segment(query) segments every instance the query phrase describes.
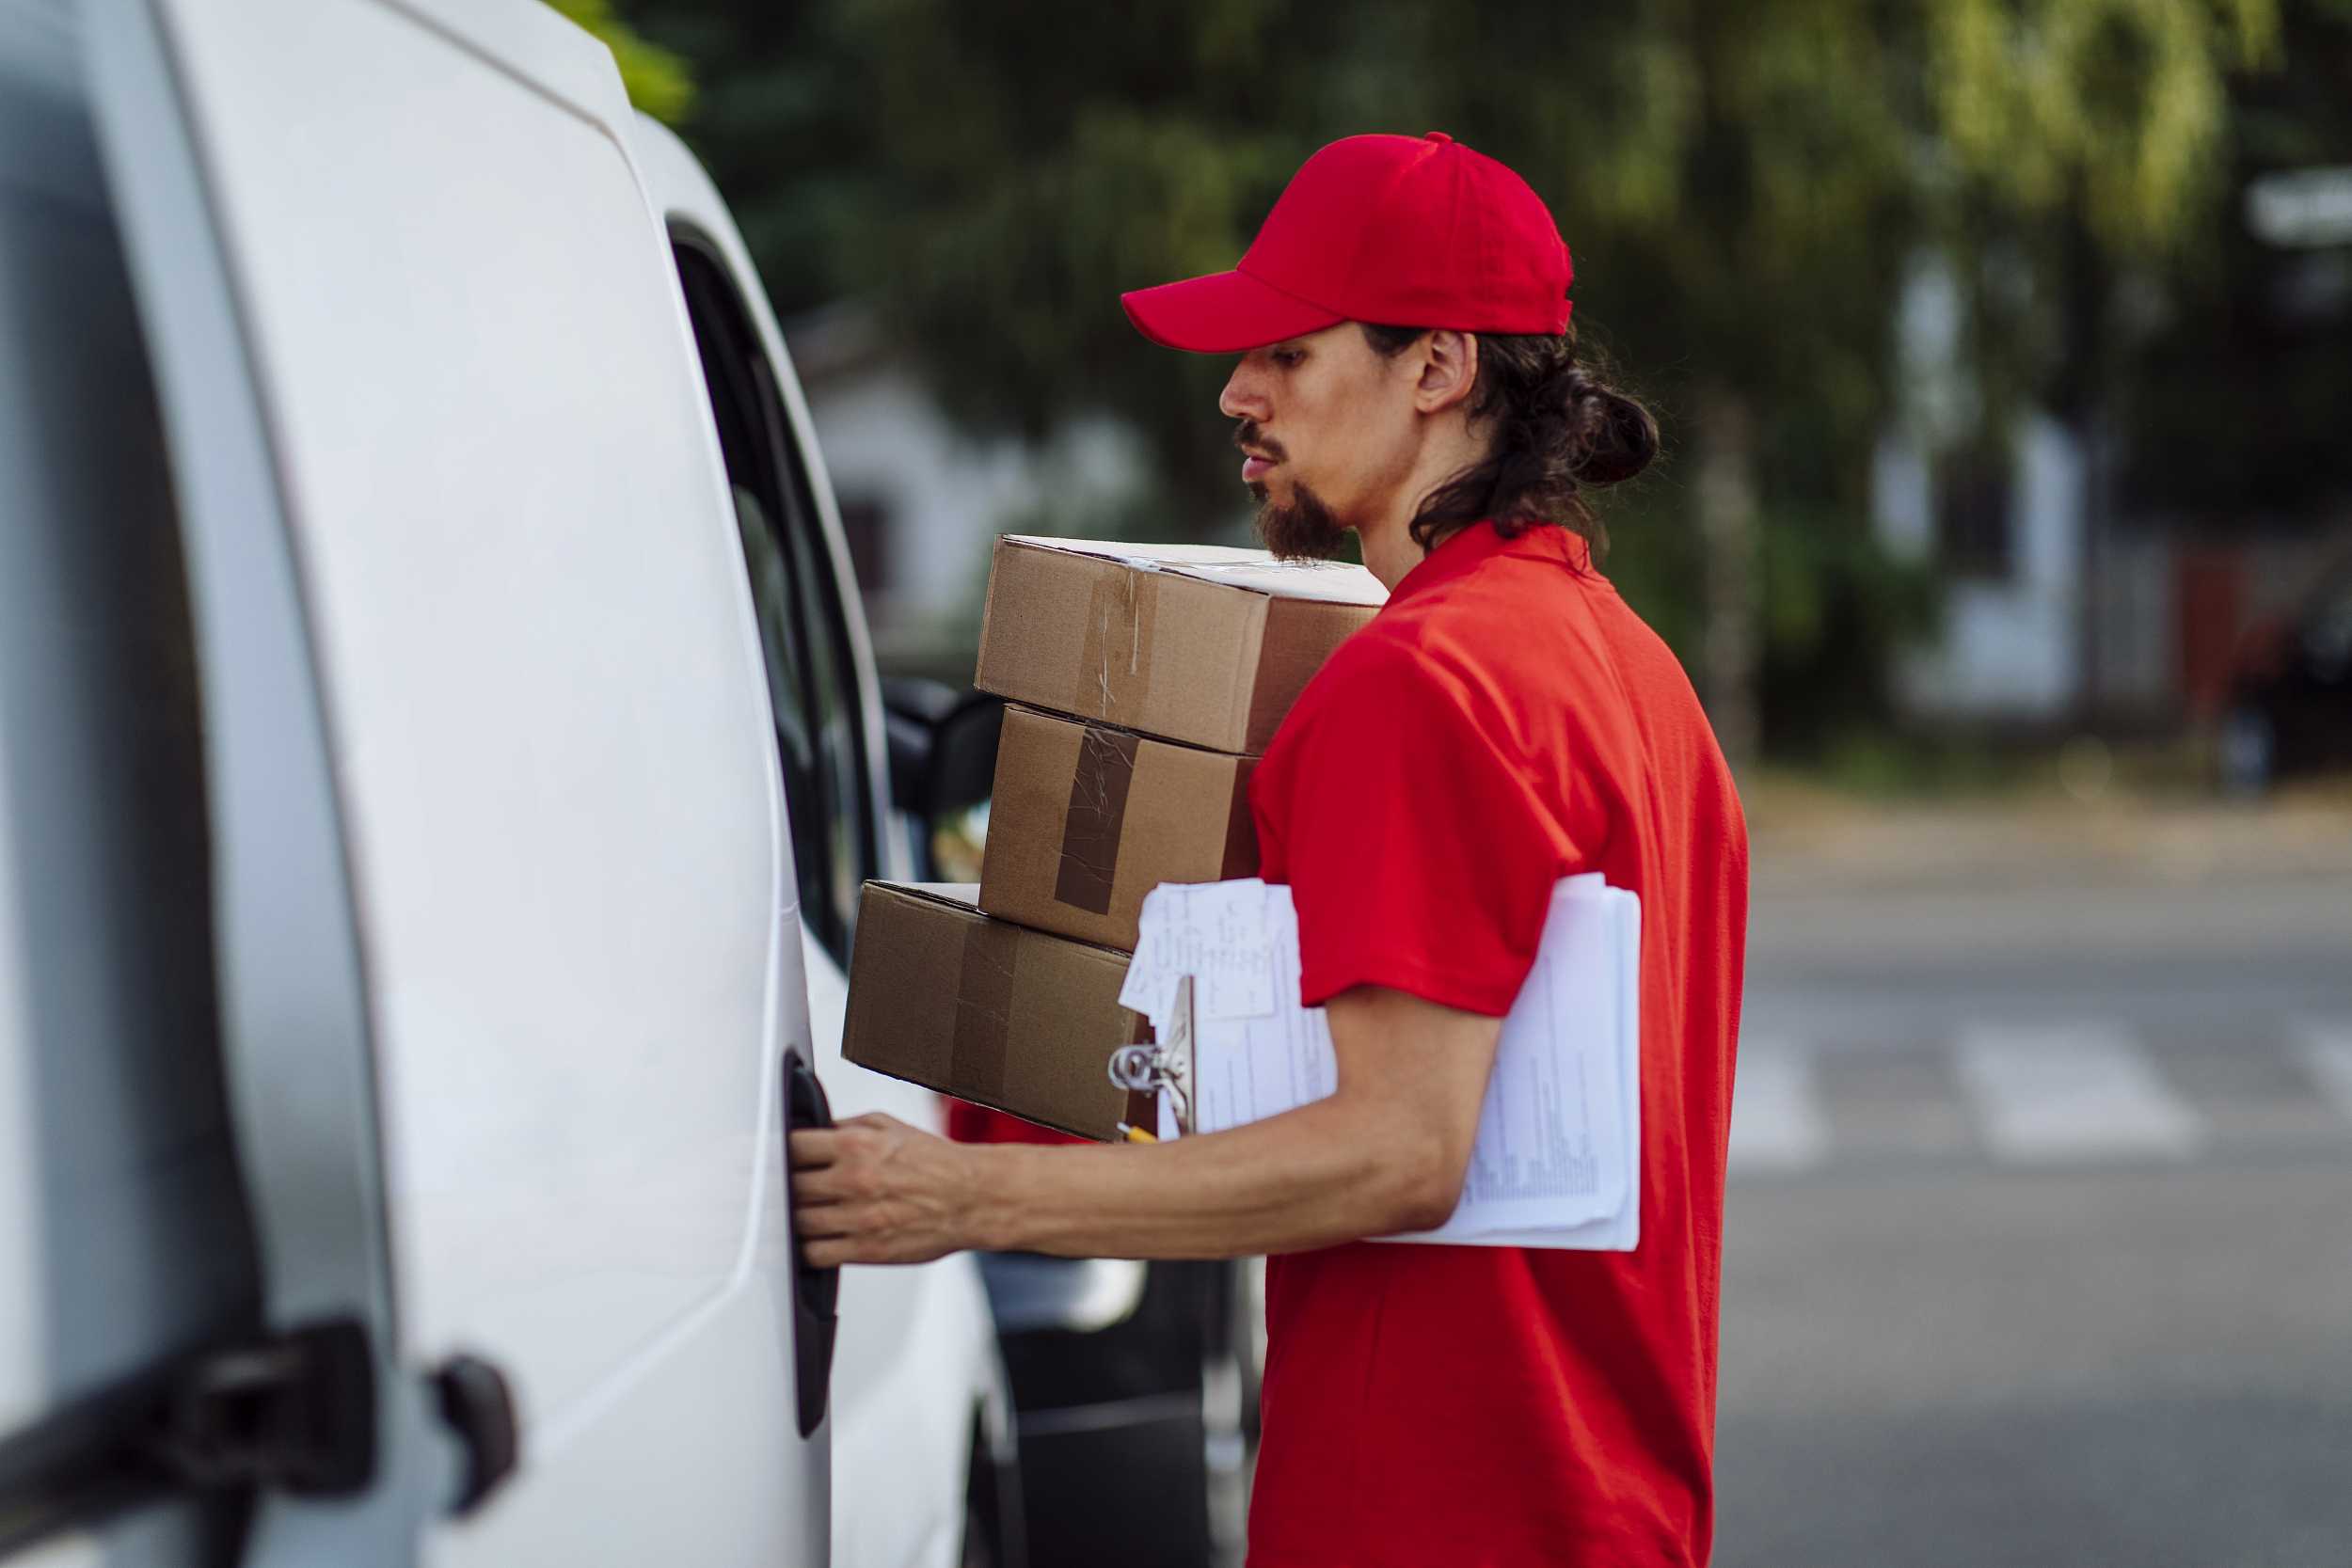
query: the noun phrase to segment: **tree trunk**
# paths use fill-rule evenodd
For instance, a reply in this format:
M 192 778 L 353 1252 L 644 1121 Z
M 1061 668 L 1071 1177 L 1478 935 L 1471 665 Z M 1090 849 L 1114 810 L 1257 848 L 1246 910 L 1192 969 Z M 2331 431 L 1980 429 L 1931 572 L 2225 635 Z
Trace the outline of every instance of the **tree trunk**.
M 1745 395 L 1725 384 L 1703 386 L 1696 398 L 1698 465 L 1694 489 L 1703 562 L 1701 570 L 1706 615 L 1697 686 L 1722 749 L 1736 768 L 1755 758 L 1761 736 L 1758 712 L 1760 561 L 1752 416 Z

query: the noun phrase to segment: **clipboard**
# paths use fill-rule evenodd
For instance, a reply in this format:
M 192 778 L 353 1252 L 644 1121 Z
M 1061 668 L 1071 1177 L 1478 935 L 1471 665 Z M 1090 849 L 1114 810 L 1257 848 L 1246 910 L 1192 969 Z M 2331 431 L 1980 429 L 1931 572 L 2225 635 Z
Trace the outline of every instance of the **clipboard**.
M 1640 897 L 1590 872 L 1555 882 L 1534 964 L 1504 1021 L 1462 1193 L 1451 1219 L 1428 1231 L 1369 1240 L 1628 1252 L 1639 1246 L 1641 1200 Z M 1164 884 L 1148 895 L 1120 1002 L 1161 1030 L 1167 1043 L 1137 1048 L 1114 1066 L 1114 1082 L 1155 1094 L 1159 1125 L 1176 1134 L 1257 1122 L 1336 1092 L 1336 1053 L 1322 1009 L 1300 1005 L 1296 919 L 1287 888 L 1251 879 L 1221 884 Z

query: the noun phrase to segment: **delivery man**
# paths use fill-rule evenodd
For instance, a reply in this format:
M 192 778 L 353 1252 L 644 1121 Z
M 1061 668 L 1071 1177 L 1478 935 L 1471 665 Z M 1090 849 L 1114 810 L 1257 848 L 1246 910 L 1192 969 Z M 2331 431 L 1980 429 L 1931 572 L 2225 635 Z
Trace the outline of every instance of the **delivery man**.
M 921 1261 L 961 1247 L 1175 1259 L 1269 1254 L 1263 1440 L 1249 1528 L 1252 1568 L 1508 1568 L 1702 1564 L 1708 1557 L 1724 1171 L 1744 948 L 1748 855 L 1734 784 L 1683 671 L 1597 571 L 1586 489 L 1633 476 L 1656 451 L 1651 417 L 1581 365 L 1568 331 L 1570 256 L 1542 201 L 1508 168 L 1439 135 L 1354 136 L 1322 150 L 1296 173 L 1237 269 L 1126 295 L 1133 323 L 1163 345 L 1240 356 L 1222 396 L 1271 548 L 1327 554 L 1349 531 L 1391 596 L 1310 683 L 1252 778 L 1264 878 L 1291 885 L 1300 925 L 1303 1004 L 1326 1006 L 1339 1072 L 1335 1095 L 1263 1122 L 1152 1147 L 959 1146 L 876 1116 L 792 1138 L 796 1223 L 814 1263 Z M 1531 969 L 1555 880 L 1591 870 L 1641 895 L 1641 1243 L 1630 1254 L 1367 1243 L 1360 1239 L 1438 1226 L 1460 1196 L 1502 1017 Z

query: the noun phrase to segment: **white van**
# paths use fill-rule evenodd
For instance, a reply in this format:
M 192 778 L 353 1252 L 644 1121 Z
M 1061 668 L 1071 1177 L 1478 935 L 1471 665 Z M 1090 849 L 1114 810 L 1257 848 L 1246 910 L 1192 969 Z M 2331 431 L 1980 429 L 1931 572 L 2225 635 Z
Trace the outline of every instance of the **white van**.
M 629 112 L 608 53 L 532 0 L 0 0 L 0 1557 L 12 1564 L 946 1564 L 1018 1556 L 1002 1373 L 973 1261 L 826 1277 L 795 1267 L 781 1152 L 787 1124 L 835 1108 L 936 1120 L 931 1096 L 838 1065 L 844 958 L 859 882 L 906 869 L 887 795 L 877 686 L 829 492 L 785 348 L 726 208 L 677 140 Z

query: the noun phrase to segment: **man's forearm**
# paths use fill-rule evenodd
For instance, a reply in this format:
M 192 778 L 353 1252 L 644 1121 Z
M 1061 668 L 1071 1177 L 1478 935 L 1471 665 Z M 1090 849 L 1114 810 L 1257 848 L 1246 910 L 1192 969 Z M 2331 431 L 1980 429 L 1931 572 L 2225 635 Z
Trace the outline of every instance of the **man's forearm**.
M 879 1115 L 855 1117 L 832 1130 L 803 1129 L 790 1134 L 794 1225 L 811 1264 L 921 1262 L 961 1248 L 1033 1251 L 1069 1256 L 1198 1259 L 1298 1250 L 1436 1227 L 1451 1214 L 1463 1188 L 1501 1022 L 1371 986 L 1335 996 L 1327 1006 L 1339 1090 L 1304 1107 L 1231 1131 L 1147 1146 L 1054 1148 L 956 1145 Z
M 1462 1173 L 1440 1139 L 1425 1128 L 1333 1097 L 1240 1129 L 1158 1144 L 1061 1148 L 994 1146 L 973 1148 L 972 1242 L 980 1247 L 1081 1257 L 1203 1259 L 1300 1250 L 1438 1225 L 1451 1212 Z

